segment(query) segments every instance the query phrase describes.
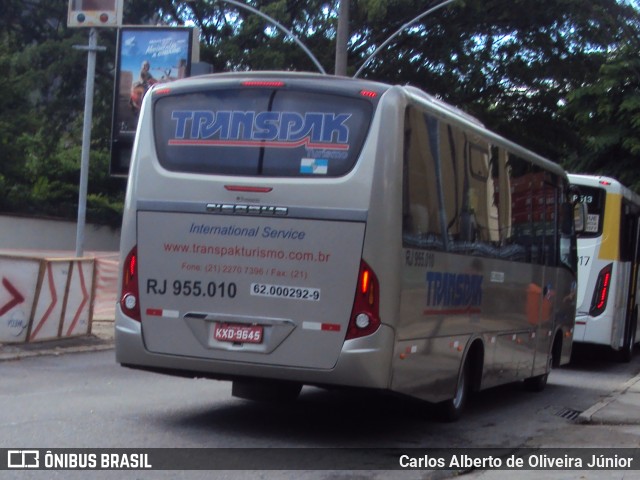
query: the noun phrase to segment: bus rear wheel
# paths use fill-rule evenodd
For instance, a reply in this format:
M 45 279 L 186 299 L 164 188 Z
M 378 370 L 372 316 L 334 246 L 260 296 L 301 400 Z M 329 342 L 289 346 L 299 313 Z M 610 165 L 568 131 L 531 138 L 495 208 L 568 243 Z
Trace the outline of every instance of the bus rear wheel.
M 539 392 L 543 391 L 547 384 L 549 373 L 544 374 L 533 377 L 528 378 L 524 380 L 525 389 L 531 392 Z
M 459 373 L 456 389 L 454 397 L 438 404 L 439 410 L 439 416 L 443 421 L 450 422 L 456 421 L 461 417 L 467 403 L 470 392 L 471 381 L 471 374 L 468 366 L 468 362 L 465 362 Z

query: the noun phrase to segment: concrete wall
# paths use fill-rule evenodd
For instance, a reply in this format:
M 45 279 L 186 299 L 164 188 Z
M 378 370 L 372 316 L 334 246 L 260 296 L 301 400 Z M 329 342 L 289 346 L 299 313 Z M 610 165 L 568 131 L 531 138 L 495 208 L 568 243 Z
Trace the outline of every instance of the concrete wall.
M 0 249 L 28 249 L 55 251 L 70 251 L 75 252 L 76 246 L 76 222 L 0 215 Z M 107 227 L 87 224 L 85 230 L 84 251 L 115 251 L 119 250 L 120 230 Z

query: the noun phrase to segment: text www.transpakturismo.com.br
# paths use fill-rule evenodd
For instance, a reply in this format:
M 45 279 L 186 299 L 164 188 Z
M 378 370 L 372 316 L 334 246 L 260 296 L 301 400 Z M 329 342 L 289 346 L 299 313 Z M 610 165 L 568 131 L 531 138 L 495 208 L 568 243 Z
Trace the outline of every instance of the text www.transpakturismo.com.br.
M 315 252 L 291 250 L 271 249 L 256 247 L 249 248 L 242 246 L 214 246 L 195 243 L 188 244 L 184 243 L 164 243 L 164 251 L 167 253 L 184 253 L 222 257 L 234 257 L 263 259 L 286 260 L 304 262 L 308 262 L 325 263 L 329 261 L 331 254 L 320 251 Z

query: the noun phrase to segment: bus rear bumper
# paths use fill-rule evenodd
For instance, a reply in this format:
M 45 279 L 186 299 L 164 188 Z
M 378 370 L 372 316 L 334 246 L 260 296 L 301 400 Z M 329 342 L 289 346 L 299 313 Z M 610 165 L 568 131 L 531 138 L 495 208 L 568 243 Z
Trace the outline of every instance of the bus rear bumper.
M 284 380 L 310 385 L 359 387 L 363 388 L 388 389 L 390 385 L 390 367 L 394 338 L 394 332 L 390 327 L 383 325 L 371 336 L 346 341 L 335 365 L 332 369 L 324 370 L 216 360 L 194 357 L 168 355 L 149 352 L 144 346 L 140 323 L 122 314 L 118 307 L 116 314 L 115 335 L 115 345 L 116 361 L 123 366 L 178 376 L 232 380 L 242 378 L 256 378 Z
M 579 343 L 584 343 L 609 346 L 615 349 L 619 348 L 612 339 L 612 332 L 613 320 L 611 316 L 607 315 L 603 315 L 596 317 L 588 315 L 576 315 L 573 341 Z

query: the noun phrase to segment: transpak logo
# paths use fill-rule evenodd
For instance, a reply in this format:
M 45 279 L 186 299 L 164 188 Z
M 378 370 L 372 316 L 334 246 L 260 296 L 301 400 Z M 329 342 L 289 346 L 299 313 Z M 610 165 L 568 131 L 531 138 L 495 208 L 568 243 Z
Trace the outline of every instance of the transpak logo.
M 246 146 L 292 148 L 304 146 L 308 148 L 320 148 L 334 150 L 348 150 L 350 130 L 346 123 L 352 114 L 320 113 L 313 112 L 302 114 L 295 112 L 220 111 L 180 110 L 172 112 L 171 118 L 175 123 L 174 137 L 167 142 L 171 146 Z
M 481 309 L 483 293 L 483 283 L 484 277 L 480 275 L 460 273 L 436 272 L 429 271 L 426 275 L 426 307 L 424 311 L 424 315 L 447 314 L 459 314 L 480 313 Z

